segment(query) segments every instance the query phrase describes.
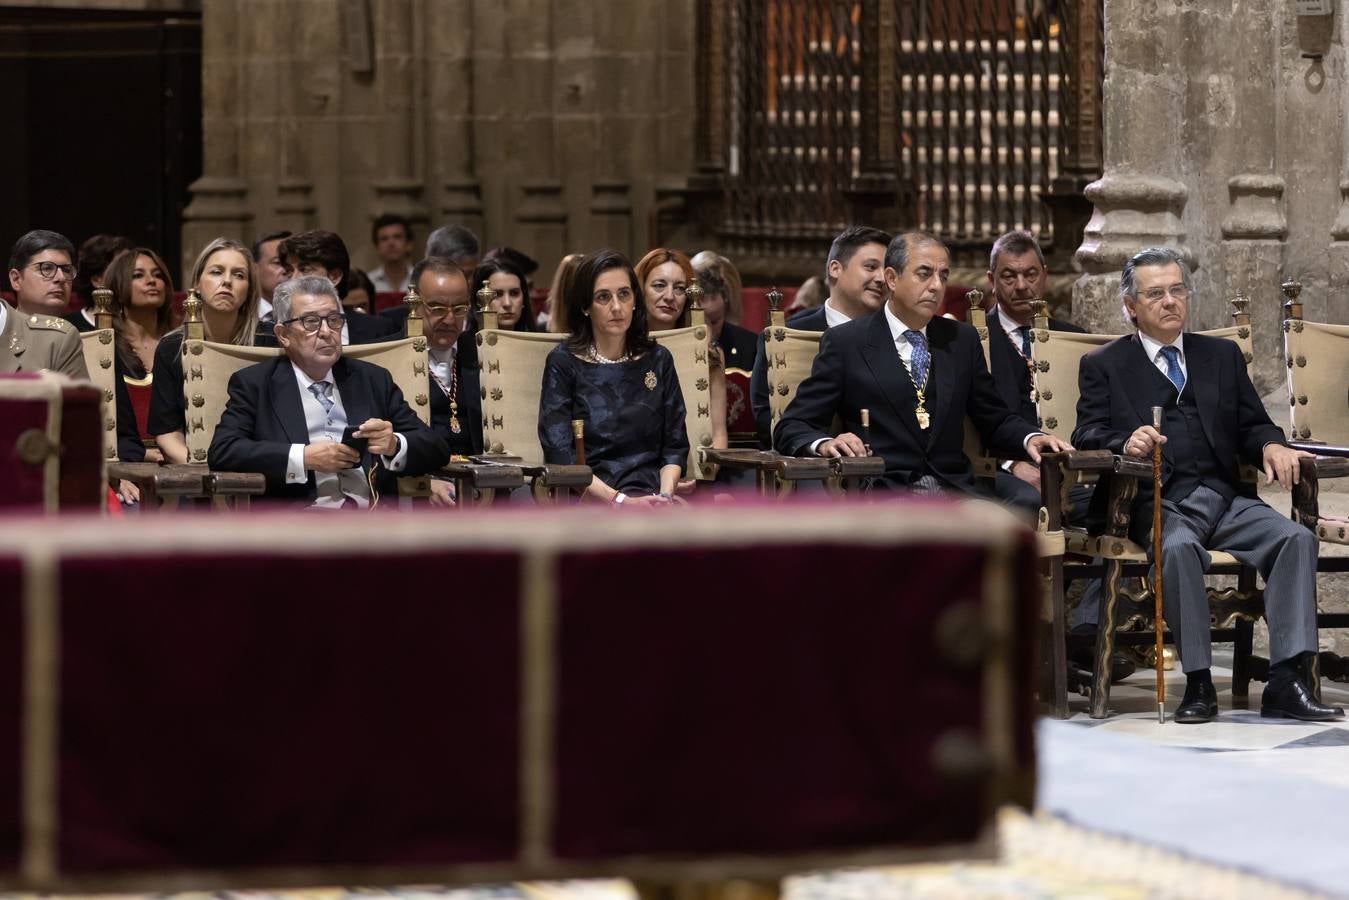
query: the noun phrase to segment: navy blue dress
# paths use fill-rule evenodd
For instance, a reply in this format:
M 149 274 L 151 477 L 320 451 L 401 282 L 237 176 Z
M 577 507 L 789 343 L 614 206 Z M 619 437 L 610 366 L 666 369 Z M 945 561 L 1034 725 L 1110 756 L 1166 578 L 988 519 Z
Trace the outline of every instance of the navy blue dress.
M 627 494 L 654 494 L 660 490 L 659 471 L 665 465 L 685 466 L 689 449 L 685 425 L 686 409 L 671 354 L 659 344 L 633 360 L 608 365 L 581 360 L 561 344 L 549 353 L 544 367 L 538 429 L 546 463 L 575 464 L 571 420 L 584 420 L 586 462 L 605 484 Z

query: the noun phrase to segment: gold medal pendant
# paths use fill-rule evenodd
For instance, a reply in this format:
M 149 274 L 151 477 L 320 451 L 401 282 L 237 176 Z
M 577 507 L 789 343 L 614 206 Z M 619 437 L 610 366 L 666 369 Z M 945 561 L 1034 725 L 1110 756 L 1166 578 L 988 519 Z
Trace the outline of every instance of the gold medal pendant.
M 915 415 L 920 429 L 925 430 L 929 428 L 930 424 L 930 418 L 928 413 L 920 401 L 915 411 Z
M 449 420 L 449 426 L 451 431 L 456 434 L 461 433 L 461 426 L 457 416 L 452 415 Z

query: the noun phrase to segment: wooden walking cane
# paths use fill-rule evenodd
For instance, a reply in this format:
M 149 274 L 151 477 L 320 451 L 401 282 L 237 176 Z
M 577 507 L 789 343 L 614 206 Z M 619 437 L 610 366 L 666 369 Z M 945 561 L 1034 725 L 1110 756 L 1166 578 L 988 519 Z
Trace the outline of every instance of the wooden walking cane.
M 1161 479 L 1161 466 L 1162 456 L 1161 443 L 1156 442 L 1153 449 L 1153 546 L 1155 614 L 1154 619 L 1157 708 L 1159 725 L 1165 723 L 1164 645 L 1163 636 L 1162 556 Z M 1163 407 L 1152 406 L 1153 427 L 1160 433 L 1162 420 Z

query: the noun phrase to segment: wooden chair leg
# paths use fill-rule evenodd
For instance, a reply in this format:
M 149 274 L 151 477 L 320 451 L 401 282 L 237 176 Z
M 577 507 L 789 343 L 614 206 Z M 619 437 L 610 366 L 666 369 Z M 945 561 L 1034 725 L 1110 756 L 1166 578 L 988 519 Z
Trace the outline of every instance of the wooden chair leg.
M 1234 642 L 1234 653 L 1231 692 L 1233 697 L 1247 697 L 1251 678 L 1251 659 L 1253 648 L 1253 622 L 1240 617 L 1235 623 L 1236 636 Z
M 1049 559 L 1049 585 L 1051 608 L 1050 648 L 1049 652 L 1053 717 L 1065 720 L 1068 716 L 1067 691 L 1066 618 L 1063 556 L 1057 556 Z
M 1106 565 L 1099 599 L 1092 689 L 1090 701 L 1090 718 L 1101 719 L 1106 717 L 1111 683 L 1111 659 L 1114 653 L 1116 613 L 1121 592 L 1120 579 L 1123 562 L 1117 559 L 1108 559 Z

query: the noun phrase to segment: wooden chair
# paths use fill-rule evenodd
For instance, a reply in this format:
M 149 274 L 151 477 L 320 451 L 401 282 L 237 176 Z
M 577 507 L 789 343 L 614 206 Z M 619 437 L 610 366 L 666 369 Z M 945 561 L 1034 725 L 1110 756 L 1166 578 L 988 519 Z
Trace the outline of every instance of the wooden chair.
M 1305 321 L 1300 296 L 1302 285 L 1292 279 L 1281 286 L 1285 298 L 1283 330 L 1288 377 L 1287 382 L 1291 418 L 1290 435 L 1292 446 L 1317 454 L 1317 458 L 1302 460 L 1299 483 L 1292 490 L 1292 517 L 1314 532 L 1322 543 L 1349 545 L 1349 518 L 1323 515 L 1319 502 L 1319 490 L 1322 479 L 1349 476 L 1349 340 L 1349 326 Z M 1349 665 L 1335 653 L 1322 652 L 1319 661 L 1324 673 L 1345 681 Z M 1349 556 L 1318 556 L 1317 572 L 1349 572 Z M 1317 618 L 1318 628 L 1349 628 L 1349 613 L 1320 613 Z
M 102 401 L 103 456 L 107 461 L 112 462 L 118 459 L 117 435 L 116 370 L 115 362 L 116 344 L 111 310 L 112 292 L 104 288 L 93 290 L 93 298 L 95 306 L 95 330 L 81 334 L 82 349 L 90 380 L 99 391 Z
M 280 348 L 225 344 L 205 340 L 199 299 L 193 291 L 185 303 L 184 341 L 183 346 L 187 423 L 186 440 L 192 465 L 204 465 L 215 431 L 228 400 L 228 381 L 240 369 L 285 354 Z M 404 339 L 343 347 L 343 356 L 385 367 L 417 416 L 429 424 L 430 411 L 427 382 L 427 343 L 422 331 L 423 323 L 415 292 L 408 293 L 409 312 Z M 222 506 L 232 497 L 237 506 L 247 506 L 249 497 L 260 493 L 253 478 L 243 483 L 229 476 L 236 473 L 211 473 L 205 484 L 214 505 Z M 406 500 L 430 496 L 429 476 L 399 477 L 398 482 L 399 497 Z
M 1048 558 L 1051 610 L 1049 660 L 1053 711 L 1060 719 L 1067 716 L 1067 687 L 1065 583 L 1082 577 L 1102 578 L 1090 695 L 1090 716 L 1097 719 L 1106 717 L 1110 688 L 1110 661 L 1117 644 L 1146 645 L 1153 641 L 1151 588 L 1130 593 L 1120 584 L 1125 577 L 1147 575 L 1147 549 L 1129 539 L 1130 508 L 1138 490 L 1151 490 L 1152 466 L 1147 462 L 1102 451 L 1075 451 L 1044 455 L 1041 464 L 1042 511 L 1039 528 L 1050 544 L 1060 538 L 1064 552 Z M 1048 329 L 1047 303 L 1037 301 L 1032 344 L 1037 411 L 1042 428 L 1069 435 L 1076 426 L 1079 362 L 1085 353 L 1117 339 L 1118 335 L 1082 334 Z M 1224 551 L 1213 550 L 1208 575 L 1237 575 L 1236 589 L 1208 589 L 1213 640 L 1235 643 L 1232 689 L 1233 696 L 1246 696 L 1250 678 L 1263 678 L 1259 660 L 1252 656 L 1252 623 L 1264 613 L 1255 571 Z M 1105 472 L 1113 474 L 1104 534 L 1090 535 L 1083 527 L 1066 524 L 1067 491 L 1083 475 L 1095 476 Z M 1200 333 L 1236 341 L 1249 367 L 1252 357 L 1251 330 L 1246 298 L 1239 294 L 1233 301 L 1233 326 Z M 1116 622 L 1119 605 L 1124 600 L 1137 605 L 1119 629 L 1105 626 Z M 1065 553 L 1101 558 L 1103 566 L 1067 562 Z M 1254 479 L 1254 470 L 1244 465 L 1243 478 Z

